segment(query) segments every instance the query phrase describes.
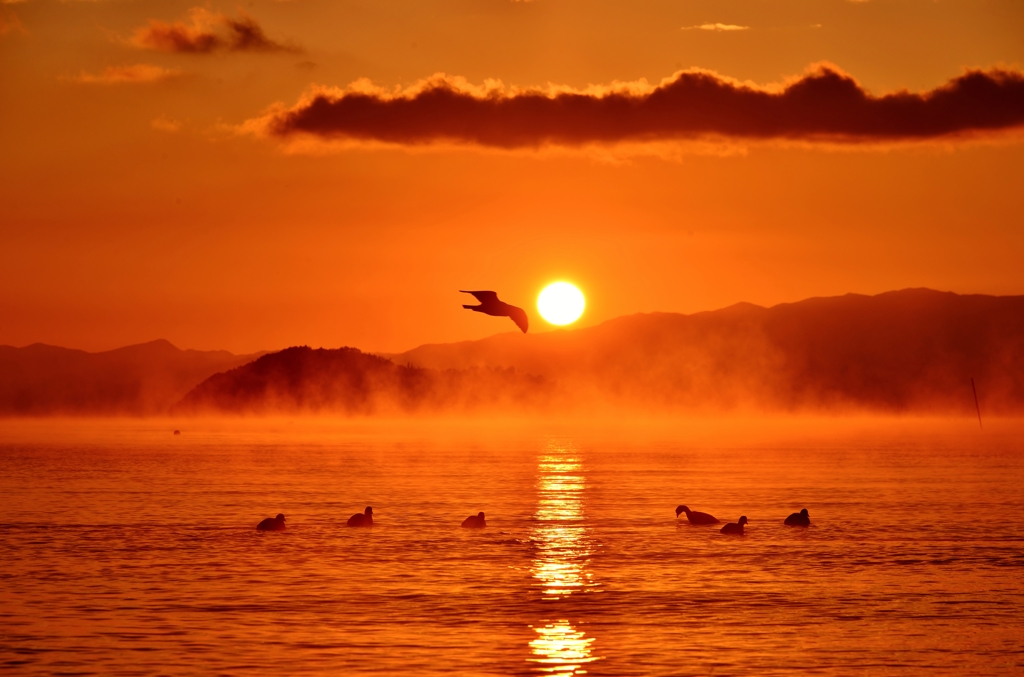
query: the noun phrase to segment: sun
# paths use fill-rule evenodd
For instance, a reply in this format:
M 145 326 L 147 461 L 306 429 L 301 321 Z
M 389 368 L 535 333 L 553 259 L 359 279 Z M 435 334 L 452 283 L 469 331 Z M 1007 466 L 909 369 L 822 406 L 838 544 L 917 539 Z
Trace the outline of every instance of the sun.
M 550 284 L 541 291 L 537 301 L 537 307 L 540 314 L 546 321 L 552 324 L 561 326 L 573 323 L 582 315 L 585 307 L 585 300 L 581 291 L 571 283 L 561 281 Z

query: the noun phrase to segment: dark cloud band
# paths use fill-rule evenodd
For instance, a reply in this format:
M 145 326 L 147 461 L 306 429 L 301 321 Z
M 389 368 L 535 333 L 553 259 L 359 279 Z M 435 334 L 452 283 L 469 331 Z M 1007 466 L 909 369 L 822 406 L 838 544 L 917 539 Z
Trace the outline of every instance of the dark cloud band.
M 846 142 L 919 140 L 1010 129 L 1024 124 L 1024 73 L 1007 70 L 970 71 L 933 90 L 922 93 L 898 92 L 876 97 L 865 91 L 853 78 L 831 65 L 819 65 L 783 87 L 763 88 L 737 82 L 706 71 L 684 71 L 656 86 L 623 86 L 605 91 L 482 91 L 441 75 L 431 79 L 412 91 L 394 95 L 380 91 L 316 91 L 293 108 L 271 112 L 261 123 L 264 130 L 274 136 L 310 135 L 326 139 L 351 139 L 412 145 L 436 142 L 454 142 L 504 148 L 636 142 L 721 136 L 748 139 L 778 139 Z
M 181 22 L 167 23 L 151 19 L 149 24 L 137 30 L 131 42 L 137 47 L 175 53 L 207 54 L 219 51 L 254 52 L 298 52 L 298 48 L 277 42 L 269 38 L 255 20 L 243 13 L 238 19 L 199 8 L 193 8 L 190 12 L 191 24 Z

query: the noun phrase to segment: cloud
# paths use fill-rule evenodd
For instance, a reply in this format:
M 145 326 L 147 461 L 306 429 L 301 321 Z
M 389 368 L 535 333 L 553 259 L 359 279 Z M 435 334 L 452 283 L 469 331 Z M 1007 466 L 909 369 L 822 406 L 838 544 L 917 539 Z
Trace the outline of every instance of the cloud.
M 136 65 L 108 67 L 101 74 L 91 74 L 83 71 L 80 75 L 71 79 L 76 82 L 87 84 L 111 85 L 116 84 L 137 84 L 161 82 L 181 76 L 180 71 L 149 64 L 134 64 Z
M 745 26 L 717 23 L 706 23 L 704 24 L 684 27 L 680 30 L 698 30 L 718 32 L 733 31 L 742 31 L 749 30 L 750 26 Z
M 151 127 L 155 130 L 167 133 L 174 133 L 180 130 L 182 126 L 181 122 L 167 118 L 166 116 L 161 116 L 150 121 Z
M 243 13 L 236 19 L 197 7 L 189 10 L 190 24 L 181 22 L 167 23 L 151 19 L 148 25 L 138 28 L 129 42 L 139 48 L 178 53 L 209 54 L 217 51 L 278 52 L 296 53 L 301 51 L 297 47 L 277 42 L 269 38 L 255 20 Z
M 17 15 L 11 10 L 5 7 L 0 6 L 0 36 L 15 32 L 27 33 L 23 25 Z
M 851 77 L 830 64 L 817 64 L 801 76 L 779 85 L 762 86 L 740 82 L 703 70 L 680 71 L 655 86 L 643 81 L 577 89 L 555 86 L 527 89 L 507 88 L 495 80 L 478 87 L 461 78 L 438 74 L 406 90 L 383 90 L 362 79 L 344 89 L 314 87 L 292 108 L 280 103 L 242 125 L 240 131 L 289 141 L 395 144 L 411 147 L 450 143 L 508 149 L 675 142 L 713 139 L 772 140 L 836 144 L 883 143 L 944 139 L 1003 131 L 1024 125 L 1024 72 L 1000 69 L 968 71 L 940 87 L 921 93 L 899 91 L 881 96 L 870 95 Z

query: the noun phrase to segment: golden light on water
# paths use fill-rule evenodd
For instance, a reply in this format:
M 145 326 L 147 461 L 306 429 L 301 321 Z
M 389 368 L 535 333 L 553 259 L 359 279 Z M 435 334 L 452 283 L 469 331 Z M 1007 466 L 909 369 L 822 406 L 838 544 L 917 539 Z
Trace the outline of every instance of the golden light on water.
M 537 548 L 531 570 L 545 601 L 557 602 L 574 594 L 594 591 L 599 588 L 587 566 L 594 547 L 584 520 L 583 497 L 586 484 L 580 455 L 573 445 L 552 441 L 538 460 L 538 501 L 532 540 Z M 571 675 L 586 674 L 584 666 L 601 658 L 592 654 L 594 638 L 588 638 L 566 618 L 544 619 L 534 629 L 538 636 L 530 642 L 531 656 L 530 661 L 537 664 L 536 670 L 550 674 Z
M 534 629 L 540 636 L 529 643 L 535 657 L 530 660 L 539 664 L 536 671 L 564 675 L 581 675 L 587 672 L 582 666 L 600 659 L 591 655 L 591 644 L 594 638 L 585 638 L 585 633 L 577 630 L 566 620 L 562 620 Z
M 570 324 L 578 319 L 582 314 L 586 305 L 583 294 L 575 285 L 562 281 L 551 284 L 544 288 L 540 294 L 537 301 L 538 311 L 546 321 L 552 324 L 561 326 Z

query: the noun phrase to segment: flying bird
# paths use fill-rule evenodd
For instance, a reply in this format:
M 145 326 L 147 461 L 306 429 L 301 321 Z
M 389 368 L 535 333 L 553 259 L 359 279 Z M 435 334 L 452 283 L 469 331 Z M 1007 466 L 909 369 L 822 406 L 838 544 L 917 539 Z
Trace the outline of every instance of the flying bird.
M 529 325 L 527 313 L 522 309 L 500 301 L 495 291 L 470 291 L 460 290 L 461 293 L 472 294 L 481 304 L 477 306 L 462 305 L 467 309 L 493 316 L 503 316 L 511 318 L 516 325 L 526 334 Z

